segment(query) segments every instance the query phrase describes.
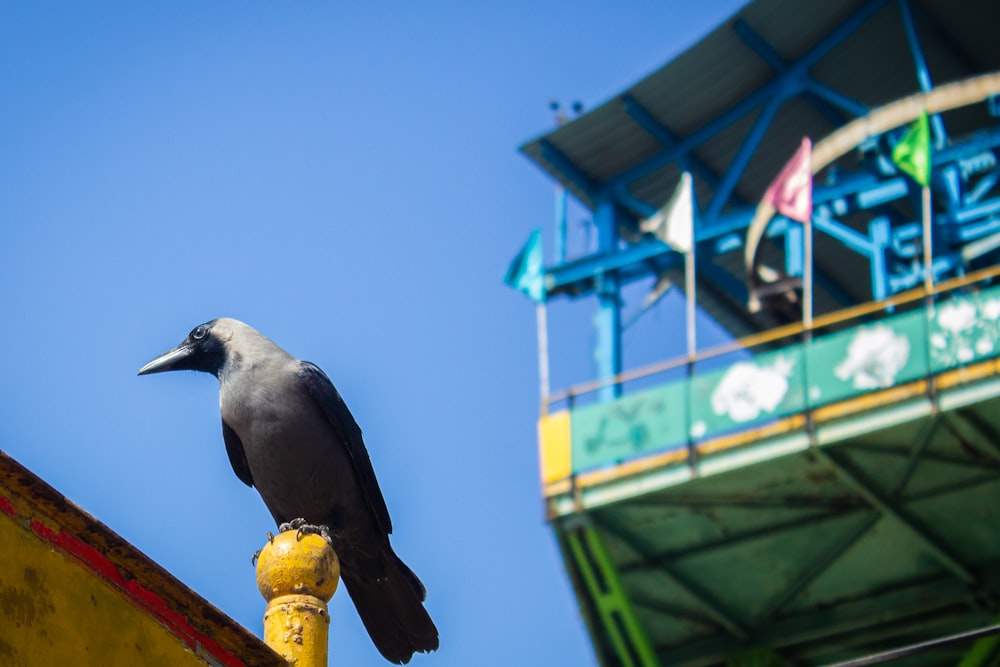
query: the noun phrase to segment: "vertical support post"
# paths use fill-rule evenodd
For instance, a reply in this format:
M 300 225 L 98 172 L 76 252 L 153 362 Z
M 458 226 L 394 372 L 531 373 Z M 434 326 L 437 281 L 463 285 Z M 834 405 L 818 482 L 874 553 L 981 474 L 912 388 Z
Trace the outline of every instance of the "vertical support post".
M 889 220 L 883 215 L 869 222 L 869 237 L 872 245 L 871 264 L 872 300 L 879 301 L 885 299 L 888 295 L 888 272 L 886 264 L 886 249 L 890 243 L 891 231 Z
M 594 322 L 596 330 L 596 343 L 594 354 L 599 379 L 606 380 L 613 378 L 621 372 L 622 366 L 621 339 L 621 312 L 620 285 L 617 273 L 612 271 L 603 274 L 597 289 L 598 297 L 598 310 Z M 604 193 L 596 208 L 594 218 L 598 234 L 598 253 L 611 254 L 617 252 L 619 239 L 617 227 L 618 223 L 615 205 L 609 193 Z M 599 393 L 599 400 L 608 402 L 621 394 L 621 386 L 617 383 L 604 386 Z
M 692 231 L 692 239 L 691 248 L 684 253 L 685 261 L 686 322 L 687 356 L 685 429 L 688 448 L 688 461 L 692 470 L 697 474 L 697 450 L 691 433 L 694 420 L 694 407 L 693 391 L 694 369 L 697 353 L 696 310 L 696 288 L 695 255 L 697 246 L 694 240 Z
M 804 259 L 803 276 L 803 322 L 805 329 L 806 340 L 811 339 L 813 322 L 813 285 L 814 265 L 813 240 L 814 234 L 811 214 L 803 226 Z
M 927 390 L 934 414 L 938 413 L 938 394 L 930 349 L 931 329 L 931 320 L 933 316 L 934 300 L 932 292 L 934 283 L 933 266 L 931 199 L 930 189 L 929 185 L 924 185 L 921 192 L 922 210 L 922 238 L 924 266 L 923 284 L 925 291 L 925 341 L 927 372 Z
M 811 355 L 811 346 L 813 338 L 813 319 L 814 301 L 813 297 L 814 283 L 814 230 L 811 211 L 803 224 L 804 265 L 803 270 L 803 361 L 801 369 L 804 390 L 806 427 L 809 442 L 811 447 L 817 446 L 815 423 L 811 402 L 809 363 Z
M 804 269 L 804 254 L 803 226 L 795 224 L 786 224 L 785 247 L 786 263 L 785 270 L 788 276 L 802 277 Z
M 684 253 L 685 263 L 686 317 L 686 330 L 687 352 L 689 367 L 693 364 L 697 353 L 696 334 L 696 290 L 695 257 L 696 247 L 694 243 L 688 252 Z
M 923 239 L 924 271 L 924 287 L 929 300 L 933 288 L 934 280 L 933 272 L 932 223 L 930 187 L 926 185 L 922 187 L 922 217 Z
M 567 193 L 565 188 L 557 183 L 556 187 L 555 208 L 555 260 L 557 264 L 561 264 L 565 261 L 566 251 L 567 219 Z M 556 100 L 549 105 L 555 113 L 556 126 L 560 127 L 566 123 L 567 117 Z
M 296 667 L 326 667 L 328 655 L 328 634 L 330 618 L 327 606 L 339 583 L 340 567 L 338 558 L 326 540 L 316 534 L 306 534 L 299 539 L 295 530 L 288 530 L 273 538 L 259 553 L 256 570 L 258 588 L 267 602 L 264 620 L 264 642 Z
M 557 186 L 555 200 L 555 260 L 557 264 L 565 263 L 566 253 L 567 221 L 567 191 L 561 186 Z
M 547 312 L 545 300 L 536 304 L 536 317 L 539 363 L 539 375 L 542 415 L 548 414 L 550 388 L 550 374 L 548 348 Z M 555 260 L 558 265 L 565 262 L 566 255 L 567 225 L 567 205 L 568 197 L 565 187 L 557 184 L 555 200 Z
M 548 407 L 550 391 L 549 366 L 547 319 L 547 309 L 545 301 L 536 304 L 536 314 L 540 392 L 543 415 L 548 413 Z
M 917 36 L 915 27 L 910 10 L 908 0 L 898 0 L 899 7 L 903 25 L 911 52 L 916 68 L 918 83 L 922 92 L 929 92 L 933 86 L 925 59 Z M 942 120 L 940 114 L 935 114 L 930 117 L 930 122 L 934 137 L 934 146 L 939 150 L 944 147 L 946 136 Z

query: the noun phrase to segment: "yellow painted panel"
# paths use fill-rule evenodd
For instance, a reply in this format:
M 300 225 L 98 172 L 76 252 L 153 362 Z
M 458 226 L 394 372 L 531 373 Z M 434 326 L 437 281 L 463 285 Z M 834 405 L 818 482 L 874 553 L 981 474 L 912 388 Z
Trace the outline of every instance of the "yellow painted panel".
M 555 481 L 568 478 L 571 474 L 571 450 L 570 417 L 569 411 L 563 411 L 543 416 L 538 423 L 541 475 L 543 484 L 549 484 Z
M 16 665 L 20 667 L 50 667 L 54 665 L 147 666 L 179 667 L 212 665 L 192 651 L 175 635 L 149 615 L 141 611 L 115 588 L 72 557 L 54 549 L 12 517 L 0 511 L 0 665 Z

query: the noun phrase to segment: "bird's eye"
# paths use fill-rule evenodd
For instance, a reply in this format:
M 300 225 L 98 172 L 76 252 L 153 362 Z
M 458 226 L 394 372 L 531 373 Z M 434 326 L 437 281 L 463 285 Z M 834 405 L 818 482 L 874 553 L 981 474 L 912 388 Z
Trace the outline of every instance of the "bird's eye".
M 192 333 L 192 337 L 197 340 L 204 338 L 207 332 L 207 328 L 204 326 L 198 326 Z

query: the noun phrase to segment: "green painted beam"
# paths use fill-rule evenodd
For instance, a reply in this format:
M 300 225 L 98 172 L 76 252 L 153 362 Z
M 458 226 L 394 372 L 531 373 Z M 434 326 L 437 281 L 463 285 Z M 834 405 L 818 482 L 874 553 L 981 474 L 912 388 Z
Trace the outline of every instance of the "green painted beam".
M 628 599 L 625 595 L 618 575 L 597 530 L 590 526 L 583 526 L 571 530 L 565 535 L 571 555 L 585 583 L 618 658 L 625 667 L 658 667 L 659 663 L 650 643 L 639 623 Z
M 995 667 L 1000 664 L 1000 634 L 995 634 L 981 638 L 977 640 L 958 664 L 958 667 Z M 994 619 L 994 624 L 1000 624 L 1000 617 Z
M 580 614 L 586 628 L 588 636 L 592 638 L 592 644 L 594 648 L 594 654 L 599 667 L 618 667 L 614 655 L 601 649 L 601 644 L 596 640 L 599 636 L 602 622 L 595 606 L 589 603 L 590 595 L 587 585 L 583 578 L 582 573 L 576 565 L 570 546 L 569 537 L 572 526 L 578 525 L 578 518 L 568 523 L 557 522 L 553 524 L 556 541 L 561 557 L 561 562 L 567 577 L 571 583 L 574 595 L 578 602 Z
M 709 614 L 713 621 L 719 624 L 731 634 L 741 640 L 747 640 L 750 636 L 748 631 L 720 601 L 708 591 L 682 574 L 668 562 L 667 558 L 661 558 L 655 564 L 657 571 L 670 580 L 676 586 L 699 603 L 702 609 Z M 627 544 L 640 555 L 646 568 L 653 564 L 645 550 L 635 543 L 635 538 L 625 533 L 618 527 L 602 521 L 601 528 L 610 532 Z

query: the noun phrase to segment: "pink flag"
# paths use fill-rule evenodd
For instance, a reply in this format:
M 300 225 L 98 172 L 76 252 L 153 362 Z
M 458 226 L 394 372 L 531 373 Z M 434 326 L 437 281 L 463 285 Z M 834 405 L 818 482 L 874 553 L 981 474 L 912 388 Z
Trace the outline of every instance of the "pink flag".
M 812 191 L 811 140 L 805 136 L 799 149 L 768 188 L 764 196 L 764 201 L 768 202 L 780 213 L 791 219 L 804 223 L 810 221 L 812 210 Z

